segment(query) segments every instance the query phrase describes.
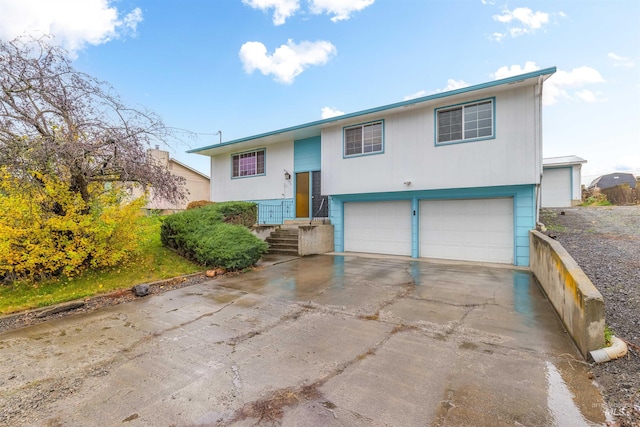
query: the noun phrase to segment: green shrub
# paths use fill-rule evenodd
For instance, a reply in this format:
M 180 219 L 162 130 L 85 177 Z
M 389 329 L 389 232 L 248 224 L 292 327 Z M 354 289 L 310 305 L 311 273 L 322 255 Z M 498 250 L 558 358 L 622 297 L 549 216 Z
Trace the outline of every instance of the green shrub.
M 221 267 L 232 270 L 241 269 L 254 265 L 267 250 L 267 244 L 252 234 L 243 224 L 254 224 L 257 208 L 255 204 L 244 202 L 226 202 L 204 206 L 198 209 L 192 209 L 169 216 L 163 222 L 161 228 L 161 238 L 163 245 L 170 247 L 182 255 L 204 266 Z
M 256 263 L 266 252 L 268 248 L 267 244 L 255 236 L 245 227 L 232 224 L 221 223 L 215 225 L 206 233 L 200 233 L 194 244 L 194 260 L 202 265 L 207 266 L 223 267 L 230 270 L 244 269 Z
M 189 202 L 186 208 L 188 210 L 197 208 L 212 204 L 215 204 L 215 202 L 203 200 L 199 200 L 195 201 Z
M 228 223 L 242 225 L 249 227 L 255 224 L 257 220 L 257 204 L 249 202 L 223 202 L 221 203 L 216 203 L 214 209 L 221 213 L 225 219 L 224 221 Z
M 606 195 L 601 193 L 597 194 L 595 194 L 587 198 L 582 204 L 584 206 L 610 206 L 611 204 L 612 203 L 608 200 Z

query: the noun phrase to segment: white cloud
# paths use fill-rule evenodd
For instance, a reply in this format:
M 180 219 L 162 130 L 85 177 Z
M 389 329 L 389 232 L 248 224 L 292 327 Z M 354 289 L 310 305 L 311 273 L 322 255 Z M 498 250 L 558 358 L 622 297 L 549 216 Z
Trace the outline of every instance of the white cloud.
M 544 84 L 543 101 L 544 105 L 550 105 L 554 104 L 561 98 L 572 100 L 574 96 L 583 101 L 591 103 L 599 100 L 598 97 L 601 93 L 582 88 L 583 86 L 591 84 L 604 83 L 605 81 L 597 70 L 586 66 L 575 68 L 570 71 L 557 70 Z M 524 66 L 517 65 L 505 66 L 499 68 L 496 72 L 491 74 L 494 79 L 498 80 L 539 70 L 540 68 L 532 61 L 527 61 Z M 570 90 L 576 90 L 572 94 Z
M 329 42 L 325 41 L 310 42 L 306 41 L 296 44 L 292 40 L 288 40 L 287 44 L 276 48 L 273 54 L 269 55 L 264 44 L 260 42 L 248 42 L 243 44 L 239 52 L 245 71 L 249 74 L 258 69 L 263 75 L 273 75 L 277 82 L 289 84 L 309 66 L 325 64 L 336 52 L 335 46 Z
M 54 36 L 56 42 L 68 50 L 73 55 L 88 44 L 98 45 L 122 36 L 135 34 L 138 23 L 142 21 L 142 12 L 138 7 L 122 18 L 116 6 L 111 6 L 111 0 L 84 0 L 80 1 L 70 0 L 0 0 L 0 38 L 9 40 L 22 35 L 32 35 L 36 37 L 49 34 Z
M 322 119 L 326 119 L 342 115 L 346 114 L 344 112 L 337 109 L 335 109 L 331 107 L 324 107 L 322 108 L 321 117 Z
M 274 9 L 273 22 L 276 26 L 284 24 L 287 18 L 293 16 L 300 7 L 299 0 L 243 0 L 243 3 L 255 9 L 259 9 L 266 12 L 269 9 Z
M 403 98 L 405 101 L 422 97 L 427 96 L 428 94 L 425 90 L 421 90 L 417 92 L 406 96 Z
M 517 75 L 524 74 L 530 72 L 536 71 L 540 68 L 532 61 L 526 61 L 524 67 L 522 67 L 519 65 L 505 66 L 501 67 L 494 73 L 490 76 L 497 80 L 506 78 Z
M 373 4 L 375 0 L 310 0 L 310 9 L 313 14 L 322 14 L 324 13 L 334 15 L 331 19 L 332 22 L 337 22 L 343 20 L 348 20 L 353 12 L 358 12 Z
M 422 97 L 432 94 L 445 92 L 454 90 L 462 88 L 469 86 L 470 85 L 462 80 L 447 79 L 447 84 L 444 88 L 435 90 L 430 92 L 424 91 L 426 90 L 421 90 L 413 94 L 408 95 L 404 97 L 405 101 Z
M 125 26 L 135 33 L 138 23 L 143 22 L 142 12 L 140 8 L 135 8 L 134 10 L 125 16 L 123 21 Z
M 463 88 L 468 86 L 470 85 L 462 80 L 460 80 L 448 79 L 447 84 L 443 90 L 444 91 L 449 91 L 458 89 Z
M 575 94 L 578 98 L 588 103 L 592 103 L 596 101 L 596 94 L 591 91 L 587 89 L 582 89 L 584 90 L 577 91 Z
M 608 53 L 607 57 L 615 61 L 614 64 L 615 66 L 632 67 L 635 65 L 632 59 L 627 57 L 620 56 L 612 52 Z
M 604 83 L 605 81 L 598 71 L 590 67 L 582 66 L 569 71 L 558 70 L 550 79 L 545 82 L 543 101 L 544 105 L 551 105 L 556 103 L 559 98 L 573 99 L 570 89 L 577 89 L 590 84 Z M 595 95 L 589 91 L 584 89 L 573 93 L 575 96 L 588 102 L 594 102 L 597 100 Z
M 513 37 L 518 37 L 525 34 L 530 33 L 541 28 L 550 22 L 550 16 L 548 13 L 539 11 L 535 12 L 528 8 L 524 7 L 520 7 L 511 11 L 506 8 L 503 11 L 502 15 L 494 15 L 493 20 L 509 25 L 509 27 L 506 33 L 493 33 L 490 38 L 497 41 L 501 41 L 507 34 Z

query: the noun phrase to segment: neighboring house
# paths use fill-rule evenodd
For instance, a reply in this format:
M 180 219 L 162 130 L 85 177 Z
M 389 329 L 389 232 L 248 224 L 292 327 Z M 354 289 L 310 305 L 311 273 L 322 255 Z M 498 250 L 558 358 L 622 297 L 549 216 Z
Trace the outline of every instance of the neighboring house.
M 334 228 L 334 249 L 338 252 L 363 252 L 421 257 L 505 263 L 525 266 L 529 264 L 529 230 L 535 228 L 538 211 L 537 197 L 542 173 L 541 100 L 543 82 L 557 70 L 549 68 L 534 72 L 269 132 L 189 151 L 211 157 L 212 201 L 247 200 L 259 203 L 259 222 L 278 223 L 288 219 L 309 219 L 317 214 L 328 216 Z
M 582 202 L 581 176 L 581 166 L 588 161 L 576 156 L 563 156 L 563 157 L 543 158 L 543 174 L 541 186 L 541 207 L 570 207 L 578 205 Z
M 156 209 L 171 213 L 177 211 L 184 210 L 189 202 L 200 200 L 210 200 L 210 178 L 206 175 L 170 157 L 168 151 L 160 150 L 157 145 L 156 148 L 147 150 L 150 158 L 155 160 L 158 164 L 167 168 L 173 174 L 185 178 L 185 187 L 187 191 L 187 199 L 183 202 L 179 204 L 174 204 L 162 199 L 150 197 L 150 200 L 145 209 Z
M 604 175 L 597 178 L 590 184 L 588 188 L 591 189 L 595 188 L 604 189 L 624 184 L 628 184 L 630 188 L 635 189 L 636 187 L 636 179 L 633 174 L 629 173 L 613 173 Z

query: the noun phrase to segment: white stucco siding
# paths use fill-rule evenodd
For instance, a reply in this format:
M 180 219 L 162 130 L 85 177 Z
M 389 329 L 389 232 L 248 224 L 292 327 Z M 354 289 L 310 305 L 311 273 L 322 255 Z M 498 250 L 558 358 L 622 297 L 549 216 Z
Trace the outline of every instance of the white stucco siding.
M 211 158 L 211 201 L 249 200 L 265 200 L 289 198 L 293 197 L 293 179 L 286 181 L 284 175 L 285 170 L 292 174 L 293 170 L 293 142 L 278 143 L 254 148 L 257 149 L 266 148 L 265 159 L 265 174 L 260 176 L 237 178 L 231 178 L 231 157 L 235 151 L 217 155 Z M 249 151 L 252 149 L 243 149 L 242 152 Z
M 343 194 L 433 189 L 484 187 L 538 183 L 540 172 L 539 146 L 536 151 L 534 87 L 505 89 L 501 92 L 456 98 L 444 98 L 426 108 L 413 109 L 391 115 L 380 114 L 377 118 L 384 120 L 384 153 L 343 159 L 343 127 L 357 122 L 341 123 L 337 126 L 323 130 L 322 141 L 323 189 L 327 194 Z M 434 141 L 434 109 L 491 97 L 495 96 L 495 138 L 477 141 L 435 146 Z

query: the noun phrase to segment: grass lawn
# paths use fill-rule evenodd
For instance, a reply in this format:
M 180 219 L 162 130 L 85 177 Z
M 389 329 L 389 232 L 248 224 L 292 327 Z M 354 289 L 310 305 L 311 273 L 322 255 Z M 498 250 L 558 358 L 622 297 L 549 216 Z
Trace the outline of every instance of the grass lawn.
M 156 217 L 145 217 L 146 232 L 144 234 L 148 238 L 143 242 L 140 254 L 121 266 L 103 270 L 87 270 L 80 276 L 70 278 L 62 277 L 58 279 L 35 283 L 31 282 L 21 282 L 10 285 L 0 285 L 0 314 L 5 314 L 32 308 L 45 306 L 86 297 L 119 289 L 128 289 L 135 285 L 197 272 L 203 270 L 203 268 L 183 258 L 162 246 L 160 240 L 160 219 Z

